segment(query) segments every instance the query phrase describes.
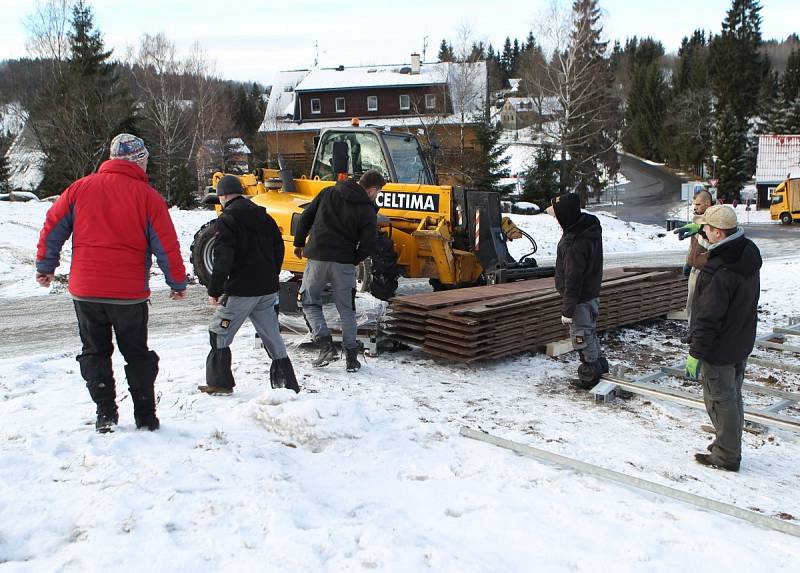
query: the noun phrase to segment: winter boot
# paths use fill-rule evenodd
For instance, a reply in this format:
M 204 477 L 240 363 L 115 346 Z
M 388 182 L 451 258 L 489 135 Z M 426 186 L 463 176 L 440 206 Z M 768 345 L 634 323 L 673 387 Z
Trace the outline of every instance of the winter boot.
M 581 389 L 588 390 L 594 387 L 598 382 L 603 372 L 603 365 L 600 360 L 593 362 L 583 362 L 578 368 L 578 380 L 571 381 L 570 384 Z
M 135 416 L 135 421 L 137 429 L 146 429 L 149 431 L 154 431 L 160 429 L 160 422 L 154 413 L 149 415 L 141 416 Z
M 221 387 L 210 385 L 201 385 L 197 387 L 199 391 L 211 395 L 231 395 L 233 392 L 233 388 L 227 387 Z
M 740 468 L 740 463 L 726 463 L 716 459 L 713 454 L 695 453 L 695 459 L 699 464 L 715 468 L 733 472 L 738 472 Z
M 270 367 L 270 380 L 272 389 L 281 388 L 287 388 L 299 393 L 300 389 L 295 374 L 294 370 L 289 357 L 284 357 L 273 361 Z
M 154 384 L 158 371 L 159 356 L 154 352 L 150 351 L 140 360 L 126 364 L 125 369 L 134 410 L 134 418 L 138 429 L 146 428 L 151 431 L 158 429 L 160 424 L 156 414 L 156 402 Z
M 118 411 L 116 403 L 116 397 L 113 379 L 109 381 L 90 381 L 86 384 L 92 398 L 96 405 L 96 419 L 95 428 L 98 433 L 107 433 L 113 431 L 113 426 L 118 423 Z
M 346 356 L 346 372 L 355 372 L 360 369 L 361 365 L 357 358 L 359 349 L 357 348 L 349 348 L 345 350 Z
M 312 362 L 312 366 L 317 367 L 321 367 L 325 366 L 331 362 L 339 359 L 340 356 L 338 351 L 332 341 L 331 337 L 329 335 L 328 337 L 320 338 L 318 342 L 320 349 L 318 357 Z

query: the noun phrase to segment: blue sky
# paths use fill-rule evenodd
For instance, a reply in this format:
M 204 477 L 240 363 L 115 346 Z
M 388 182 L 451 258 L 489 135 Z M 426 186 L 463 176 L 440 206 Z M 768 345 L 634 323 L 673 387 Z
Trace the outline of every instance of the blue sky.
M 198 41 L 215 64 L 215 76 L 238 80 L 254 80 L 269 84 L 276 71 L 311 67 L 317 56 L 321 66 L 390 64 L 408 62 L 411 52 L 421 53 L 427 39 L 427 60 L 434 60 L 442 39 L 455 40 L 460 27 L 467 23 L 476 39 L 501 47 L 506 36 L 524 38 L 529 30 L 534 30 L 550 0 L 506 1 L 446 0 L 352 1 L 309 0 L 298 2 L 276 2 L 264 0 L 95 0 L 90 2 L 95 14 L 95 23 L 103 33 L 107 46 L 115 49 L 116 57 L 123 57 L 127 46 L 135 45 L 142 34 L 165 33 L 183 53 Z M 660 40 L 669 51 L 676 51 L 682 38 L 698 28 L 718 31 L 731 0 L 601 0 L 606 36 L 610 40 L 650 36 Z M 27 55 L 25 17 L 33 11 L 35 0 L 0 0 L 0 13 L 3 17 L 3 33 L 0 39 L 0 59 Z M 762 31 L 765 39 L 784 38 L 792 32 L 800 32 L 797 0 L 763 0 Z

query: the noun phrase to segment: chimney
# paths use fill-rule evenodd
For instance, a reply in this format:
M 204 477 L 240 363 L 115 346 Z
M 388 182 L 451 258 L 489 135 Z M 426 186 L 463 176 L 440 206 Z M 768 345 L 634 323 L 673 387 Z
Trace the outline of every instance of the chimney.
M 420 55 L 416 53 L 411 53 L 411 74 L 420 74 L 421 62 Z

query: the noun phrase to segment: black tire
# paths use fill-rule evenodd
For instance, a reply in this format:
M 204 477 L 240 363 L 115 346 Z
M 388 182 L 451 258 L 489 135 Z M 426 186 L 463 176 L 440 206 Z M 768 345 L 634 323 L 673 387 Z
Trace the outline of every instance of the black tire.
M 787 212 L 785 212 L 781 214 L 780 219 L 783 225 L 791 225 L 793 222 L 793 218 L 791 214 Z
M 191 254 L 190 261 L 194 269 L 194 273 L 201 285 L 206 286 L 210 283 L 213 263 L 213 247 L 215 242 L 216 218 L 203 225 L 197 232 L 194 237 L 190 250 Z
M 397 264 L 397 255 L 395 251 L 393 242 L 385 232 L 379 231 L 374 252 L 371 258 L 371 274 L 372 278 L 370 288 L 371 294 L 377 298 L 382 300 L 387 301 L 394 296 L 398 287 L 398 279 L 400 275 L 400 268 Z

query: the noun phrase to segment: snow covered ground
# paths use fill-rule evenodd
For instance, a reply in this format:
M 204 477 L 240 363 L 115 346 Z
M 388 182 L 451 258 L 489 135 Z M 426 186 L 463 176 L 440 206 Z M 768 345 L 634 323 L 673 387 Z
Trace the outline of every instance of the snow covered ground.
M 699 466 L 691 458 L 711 440 L 699 427 L 708 421 L 704 412 L 640 398 L 601 405 L 567 385 L 578 363 L 573 354 L 556 359 L 533 355 L 469 366 L 434 360 L 417 351 L 388 352 L 366 360 L 359 374 L 347 375 L 341 362 L 317 371 L 309 365 L 315 355 L 298 347 L 301 336 L 286 336 L 303 393 L 269 389 L 267 355 L 253 346 L 253 328 L 246 324 L 233 346 L 237 390 L 232 397 L 200 395 L 208 343 L 205 327 L 150 339 L 161 360 L 157 387 L 162 430 L 152 433 L 135 431 L 121 356 L 114 356 L 121 420 L 115 433 L 97 436 L 93 427 L 93 408 L 74 359 L 80 349 L 66 346 L 43 354 L 4 356 L 0 365 L 0 573 L 24 571 L 359 571 L 688 571 L 713 560 L 715 568 L 728 571 L 796 571 L 800 556 L 800 538 L 763 530 L 743 522 L 541 463 L 458 435 L 460 427 L 467 426 L 700 495 L 800 523 L 800 440 L 791 432 L 753 429 L 745 433 L 742 471 L 735 475 Z M 33 247 L 47 205 L 0 205 L 2 298 L 31 293 Z M 640 372 L 650 363 L 668 363 L 685 355 L 679 323 L 659 320 L 605 335 L 603 342 L 612 363 Z M 800 314 L 800 258 L 766 263 L 762 273 L 761 332 Z M 656 254 L 673 247 L 674 236 L 603 217 L 606 250 L 648 250 Z M 540 242 L 540 252 L 552 252 L 558 233 L 548 215 L 513 217 Z M 779 370 L 751 367 L 747 379 L 799 392 L 800 377 Z M 186 258 L 191 235 L 213 212 L 173 212 Z M 698 386 L 675 381 L 683 390 L 698 393 Z

